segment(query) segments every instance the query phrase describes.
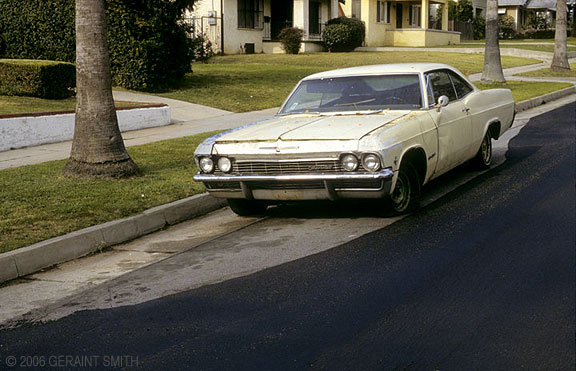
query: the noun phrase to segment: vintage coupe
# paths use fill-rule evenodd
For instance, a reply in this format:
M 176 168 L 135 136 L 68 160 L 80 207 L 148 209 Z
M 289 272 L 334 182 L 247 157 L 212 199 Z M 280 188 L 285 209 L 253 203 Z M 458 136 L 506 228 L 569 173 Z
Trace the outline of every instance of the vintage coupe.
M 195 151 L 195 160 L 200 171 L 193 179 L 204 184 L 209 193 L 216 197 L 227 198 L 231 209 L 239 215 L 263 213 L 269 203 L 292 200 L 384 199 L 395 214 L 409 212 L 417 207 L 421 188 L 427 182 L 469 160 L 481 167 L 490 167 L 492 156 L 491 139 L 498 139 L 512 124 L 515 113 L 515 104 L 509 89 L 479 90 L 461 73 L 453 67 L 442 64 L 390 64 L 348 68 L 314 74 L 300 81 L 275 117 L 208 138 Z

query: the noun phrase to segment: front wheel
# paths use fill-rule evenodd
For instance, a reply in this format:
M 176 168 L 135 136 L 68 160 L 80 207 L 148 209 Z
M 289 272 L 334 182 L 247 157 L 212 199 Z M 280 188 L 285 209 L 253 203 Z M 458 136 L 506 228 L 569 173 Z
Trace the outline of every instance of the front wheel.
M 250 200 L 242 199 L 227 199 L 228 203 L 233 212 L 240 216 L 250 216 L 261 215 L 265 213 L 268 206 L 265 202 L 259 201 Z
M 407 164 L 402 166 L 400 168 L 395 186 L 389 198 L 389 206 L 394 215 L 405 214 L 413 211 L 419 207 L 421 187 L 420 181 L 417 172 L 412 166 Z
M 476 155 L 472 161 L 475 166 L 480 169 L 485 169 L 489 168 L 492 162 L 492 140 L 489 130 L 485 135 L 483 139 L 480 147 Z

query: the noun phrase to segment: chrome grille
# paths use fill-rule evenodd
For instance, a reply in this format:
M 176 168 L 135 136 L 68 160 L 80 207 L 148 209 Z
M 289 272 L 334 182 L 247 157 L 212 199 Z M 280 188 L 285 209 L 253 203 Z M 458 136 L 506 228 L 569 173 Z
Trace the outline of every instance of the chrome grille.
M 235 174 L 248 175 L 273 175 L 296 174 L 325 173 L 334 173 L 343 172 L 343 171 L 338 160 L 320 160 L 316 161 L 280 161 L 276 162 L 266 161 L 245 161 L 234 163 L 232 172 Z

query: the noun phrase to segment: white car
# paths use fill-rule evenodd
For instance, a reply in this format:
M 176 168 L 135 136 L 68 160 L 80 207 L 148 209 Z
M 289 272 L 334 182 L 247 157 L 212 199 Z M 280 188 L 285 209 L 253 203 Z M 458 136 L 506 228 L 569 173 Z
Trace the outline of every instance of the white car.
M 515 112 L 515 104 L 509 89 L 478 90 L 459 70 L 444 64 L 388 64 L 356 67 L 323 72 L 309 76 L 300 81 L 275 117 L 220 134 L 205 140 L 195 151 L 195 160 L 200 171 L 193 179 L 202 182 L 212 196 L 228 199 L 231 209 L 239 215 L 262 214 L 270 203 L 291 200 L 384 199 L 390 204 L 389 209 L 397 213 L 409 212 L 417 207 L 421 187 L 431 180 L 465 162 L 471 160 L 481 167 L 489 167 L 492 157 L 491 139 L 498 139 L 513 123 Z

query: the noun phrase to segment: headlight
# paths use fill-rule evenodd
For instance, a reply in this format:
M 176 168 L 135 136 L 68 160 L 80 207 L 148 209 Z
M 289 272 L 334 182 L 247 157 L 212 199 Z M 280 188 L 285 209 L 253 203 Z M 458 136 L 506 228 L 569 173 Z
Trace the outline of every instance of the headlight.
M 214 169 L 214 163 L 212 159 L 208 157 L 202 157 L 199 162 L 201 171 L 205 173 L 211 173 Z
M 346 154 L 348 155 L 343 156 L 341 160 L 341 164 L 343 169 L 347 171 L 355 171 L 358 167 L 359 162 L 358 161 L 357 157 L 351 154 Z
M 231 160 L 226 157 L 220 157 L 217 162 L 218 167 L 220 170 L 221 171 L 226 173 L 230 171 L 232 167 L 232 163 Z
M 374 172 L 375 171 L 379 170 L 381 166 L 380 159 L 376 154 L 365 154 L 363 157 L 363 165 L 366 170 Z

